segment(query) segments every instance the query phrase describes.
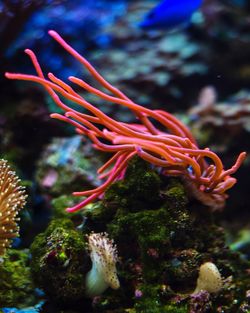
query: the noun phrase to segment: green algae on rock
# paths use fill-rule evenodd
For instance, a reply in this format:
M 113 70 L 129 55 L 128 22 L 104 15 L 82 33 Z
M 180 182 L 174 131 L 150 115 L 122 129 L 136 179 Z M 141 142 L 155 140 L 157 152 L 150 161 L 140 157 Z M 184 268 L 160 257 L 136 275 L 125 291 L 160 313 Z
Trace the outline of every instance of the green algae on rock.
M 116 182 L 110 186 L 102 200 L 85 209 L 82 213 L 73 214 L 70 221 L 62 211 L 64 202 L 73 201 L 71 197 L 60 197 L 54 201 L 54 218 L 45 232 L 37 236 L 31 247 L 32 259 L 32 272 L 35 283 L 44 290 L 49 301 L 62 309 L 76 309 L 80 306 L 91 312 L 121 313 L 125 312 L 138 313 L 183 313 L 196 312 L 198 307 L 203 312 L 213 312 L 219 307 L 227 313 L 239 312 L 243 313 L 248 304 L 247 291 L 250 285 L 250 277 L 246 274 L 250 266 L 248 262 L 243 260 L 239 254 L 229 250 L 225 243 L 224 231 L 214 223 L 214 217 L 207 209 L 195 200 L 189 200 L 185 186 L 180 179 L 162 176 L 147 163 L 136 156 L 130 163 L 124 179 Z M 91 264 L 86 235 L 92 232 L 96 233 L 107 232 L 109 238 L 113 238 L 117 247 L 119 259 L 117 269 L 120 288 L 115 291 L 110 289 L 94 299 L 87 299 L 86 290 L 86 278 L 91 269 Z M 200 291 L 194 294 L 201 265 L 207 262 L 214 262 L 222 278 L 222 287 L 214 292 Z M 79 227 L 79 221 L 85 221 Z
M 72 216 L 80 215 L 79 212 L 75 214 L 74 213 L 69 216 L 70 215 L 66 212 L 65 207 L 71 206 L 77 202 L 77 198 L 72 195 L 62 195 L 54 199 L 51 201 L 52 209 L 52 215 L 53 219 L 59 219 L 64 218 L 68 219 L 70 217 L 72 220 Z
M 147 163 L 138 157 L 134 157 L 131 161 L 129 166 L 126 171 L 125 176 L 125 180 L 118 181 L 111 185 L 106 192 L 104 196 L 104 207 L 107 207 L 106 213 L 113 206 L 117 207 L 118 206 L 123 207 L 132 211 L 140 211 L 140 209 L 145 209 L 145 206 L 150 207 L 156 207 L 161 199 L 159 193 L 161 182 L 159 175 L 151 169 L 151 165 Z
M 116 308 L 127 308 L 128 312 L 147 313 L 170 312 L 189 312 L 200 306 L 204 312 L 213 312 L 216 308 L 220 307 L 227 312 L 235 312 L 246 300 L 246 293 L 250 285 L 250 276 L 245 274 L 250 266 L 248 262 L 241 259 L 240 255 L 229 250 L 225 243 L 224 231 L 214 223 L 213 215 L 195 200 L 189 201 L 186 192 L 185 187 L 179 179 L 162 177 L 146 163 L 136 158 L 130 163 L 124 180 L 116 182 L 107 190 L 102 203 L 99 203 L 97 212 L 86 209 L 87 224 L 99 230 L 103 219 L 102 230 L 107 231 L 117 244 L 120 261 L 118 268 L 118 274 L 121 284 L 121 290 L 117 293 L 105 293 L 101 298 L 100 303 L 94 304 L 103 312 L 117 312 L 111 303 L 118 303 Z M 218 268 L 223 280 L 222 289 L 215 293 L 203 291 L 193 295 L 196 285 L 200 266 L 206 262 L 213 262 Z M 141 193 L 145 185 L 147 192 Z M 150 192 L 149 181 L 153 184 Z M 143 179 L 148 176 L 148 180 Z
M 84 239 L 83 234 L 75 230 L 72 222 L 67 219 L 55 219 L 50 224 L 44 233 L 39 234 L 35 239 L 31 247 L 32 258 L 31 267 L 34 281 L 38 286 L 44 290 L 48 297 L 58 304 L 68 304 L 84 300 L 85 278 L 86 272 L 91 268 L 90 260 L 86 251 L 86 243 Z
M 26 307 L 30 305 L 34 304 L 34 287 L 32 283 L 30 270 L 29 265 L 29 255 L 28 250 L 19 251 L 19 250 L 10 249 L 7 253 L 3 260 L 3 263 L 0 264 L 0 275 L 1 279 L 0 292 L 0 301 L 1 307 Z

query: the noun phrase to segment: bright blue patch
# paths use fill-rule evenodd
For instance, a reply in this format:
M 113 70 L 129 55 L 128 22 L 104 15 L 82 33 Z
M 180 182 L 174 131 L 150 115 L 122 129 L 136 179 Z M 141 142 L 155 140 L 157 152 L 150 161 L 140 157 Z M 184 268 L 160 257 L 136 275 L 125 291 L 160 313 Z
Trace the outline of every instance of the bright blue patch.
M 142 28 L 149 29 L 165 29 L 169 30 L 174 29 L 183 25 L 187 25 L 190 21 L 192 14 L 202 5 L 202 0 L 184 0 L 180 1 L 176 0 L 165 0 L 162 2 L 148 13 L 144 20 L 140 25 Z
M 12 241 L 12 248 L 18 248 L 19 247 L 21 243 L 21 240 L 18 236 L 16 239 L 15 237 Z
M 10 308 L 2 308 L 3 313 L 36 313 L 40 312 L 40 310 L 42 307 L 44 303 L 44 301 L 40 301 L 42 302 L 39 302 L 36 306 L 24 309 Z

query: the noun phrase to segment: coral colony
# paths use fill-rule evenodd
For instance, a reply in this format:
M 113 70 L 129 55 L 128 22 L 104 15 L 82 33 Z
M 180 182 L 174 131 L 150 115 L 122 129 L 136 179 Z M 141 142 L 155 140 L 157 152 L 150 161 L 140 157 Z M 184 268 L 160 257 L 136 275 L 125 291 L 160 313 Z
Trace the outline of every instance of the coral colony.
M 129 160 L 136 155 L 149 162 L 156 167 L 160 167 L 164 175 L 183 177 L 189 189 L 196 198 L 214 210 L 223 208 L 227 196 L 226 191 L 236 183 L 236 179 L 230 176 L 238 170 L 247 155 L 243 151 L 238 157 L 234 165 L 226 171 L 219 157 L 208 148 L 200 149 L 189 130 L 171 114 L 162 110 L 152 110 L 136 104 L 120 91 L 107 82 L 86 59 L 71 47 L 54 31 L 49 31 L 50 35 L 69 53 L 81 63 L 108 93 L 93 87 L 81 79 L 72 76 L 68 77 L 71 82 L 104 100 L 126 107 L 132 111 L 139 122 L 135 124 L 130 124 L 114 120 L 99 109 L 87 101 L 70 86 L 52 74 L 48 73 L 48 80 L 44 75 L 35 55 L 30 49 L 24 50 L 29 56 L 37 72 L 37 76 L 12 73 L 5 73 L 7 78 L 31 81 L 36 82 L 44 86 L 57 105 L 65 111 L 64 115 L 51 113 L 51 117 L 64 121 L 74 126 L 77 132 L 91 139 L 94 147 L 99 150 L 114 154 L 98 171 L 100 180 L 106 178 L 105 182 L 95 189 L 86 191 L 74 192 L 75 196 L 87 196 L 84 200 L 75 206 L 67 209 L 70 212 L 77 211 L 101 196 L 107 188 L 115 181 L 123 177 Z M 76 110 L 63 103 L 60 96 L 72 101 L 88 111 L 83 113 Z
M 24 206 L 26 203 L 26 196 L 25 192 L 24 187 L 20 186 L 20 181 L 16 175 L 14 171 L 12 171 L 6 160 L 1 159 L 0 162 L 0 256 L 3 255 L 6 249 L 10 244 L 10 240 L 18 236 L 19 229 L 17 224 L 18 220 L 17 216 L 19 212 Z

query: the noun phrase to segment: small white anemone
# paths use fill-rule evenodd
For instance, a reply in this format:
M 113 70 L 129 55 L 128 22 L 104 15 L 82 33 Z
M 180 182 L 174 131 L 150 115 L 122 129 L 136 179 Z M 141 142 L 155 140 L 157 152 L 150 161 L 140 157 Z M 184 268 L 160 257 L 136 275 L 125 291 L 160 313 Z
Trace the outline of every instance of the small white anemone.
M 197 280 L 197 284 L 196 288 L 193 293 L 193 294 L 197 293 L 201 291 L 206 291 L 210 293 L 214 293 L 218 292 L 222 289 L 223 285 L 223 280 L 221 275 L 217 267 L 214 263 L 210 262 L 206 262 L 200 266 L 199 275 Z
M 87 273 L 86 278 L 86 296 L 91 297 L 97 296 L 101 294 L 109 287 L 113 289 L 119 289 L 120 285 L 117 275 L 116 267 L 116 263 L 118 259 L 116 246 L 113 241 L 109 239 L 107 233 L 91 233 L 88 237 L 88 244 L 91 258 L 92 262 L 92 266 L 91 270 Z

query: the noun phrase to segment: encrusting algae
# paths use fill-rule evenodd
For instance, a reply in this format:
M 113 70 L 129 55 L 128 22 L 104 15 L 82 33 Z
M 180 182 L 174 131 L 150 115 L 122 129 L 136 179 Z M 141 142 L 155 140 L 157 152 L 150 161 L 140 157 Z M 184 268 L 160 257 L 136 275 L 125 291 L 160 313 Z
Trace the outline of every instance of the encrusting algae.
M 0 255 L 4 254 L 7 247 L 9 247 L 12 239 L 18 236 L 19 228 L 17 223 L 19 219 L 17 217 L 19 212 L 25 205 L 27 196 L 24 187 L 20 185 L 20 179 L 16 175 L 15 171 L 12 171 L 6 160 L 2 159 L 0 161 Z

